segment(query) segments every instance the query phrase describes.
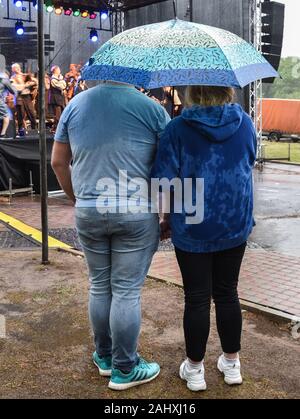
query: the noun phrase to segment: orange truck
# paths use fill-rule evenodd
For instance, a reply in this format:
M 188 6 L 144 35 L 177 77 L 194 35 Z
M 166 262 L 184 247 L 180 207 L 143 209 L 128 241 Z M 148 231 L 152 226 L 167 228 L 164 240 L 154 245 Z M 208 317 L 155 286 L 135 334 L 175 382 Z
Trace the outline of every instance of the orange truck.
M 281 138 L 288 138 L 295 142 L 300 141 L 300 100 L 284 99 L 262 99 L 262 114 L 263 134 L 273 141 L 280 141 Z

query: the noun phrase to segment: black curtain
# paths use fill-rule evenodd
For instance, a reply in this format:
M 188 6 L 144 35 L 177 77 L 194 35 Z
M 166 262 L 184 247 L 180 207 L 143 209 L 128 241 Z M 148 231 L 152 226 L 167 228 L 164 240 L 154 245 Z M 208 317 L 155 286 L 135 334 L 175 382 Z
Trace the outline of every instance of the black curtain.
M 9 180 L 11 177 L 13 189 L 28 187 L 30 183 L 30 170 L 32 173 L 35 193 L 39 194 L 40 190 L 39 157 L 39 143 L 38 139 L 27 139 L 9 140 L 0 140 L 0 190 L 9 190 Z M 50 191 L 61 189 L 52 170 L 50 163 L 53 139 L 48 137 L 47 142 L 48 175 L 48 187 Z

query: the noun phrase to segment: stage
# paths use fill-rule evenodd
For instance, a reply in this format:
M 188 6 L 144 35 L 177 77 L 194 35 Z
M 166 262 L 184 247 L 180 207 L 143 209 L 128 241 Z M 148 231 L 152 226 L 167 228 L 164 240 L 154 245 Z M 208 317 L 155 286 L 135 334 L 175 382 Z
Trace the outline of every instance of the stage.
M 9 189 L 9 180 L 12 180 L 12 189 L 26 188 L 30 186 L 31 182 L 30 172 L 32 175 L 32 181 L 34 192 L 39 194 L 40 190 L 40 173 L 39 164 L 40 158 L 39 143 L 39 139 L 37 135 L 30 135 L 23 138 L 10 140 L 0 140 L 0 191 L 4 191 Z M 50 164 L 53 141 L 53 136 L 49 135 L 47 137 L 47 163 L 48 173 L 47 177 L 48 181 L 48 190 L 52 191 L 60 189 L 60 188 Z

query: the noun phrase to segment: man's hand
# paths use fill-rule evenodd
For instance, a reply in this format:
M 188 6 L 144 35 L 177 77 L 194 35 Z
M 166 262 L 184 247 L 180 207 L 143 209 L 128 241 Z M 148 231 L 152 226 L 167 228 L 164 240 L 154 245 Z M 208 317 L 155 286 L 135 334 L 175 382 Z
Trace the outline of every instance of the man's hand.
M 71 201 L 75 204 L 76 200 L 74 194 L 71 179 L 71 168 L 72 154 L 71 149 L 69 144 L 62 143 L 55 140 L 52 152 L 52 159 L 51 161 L 52 167 L 61 186 L 64 191 Z

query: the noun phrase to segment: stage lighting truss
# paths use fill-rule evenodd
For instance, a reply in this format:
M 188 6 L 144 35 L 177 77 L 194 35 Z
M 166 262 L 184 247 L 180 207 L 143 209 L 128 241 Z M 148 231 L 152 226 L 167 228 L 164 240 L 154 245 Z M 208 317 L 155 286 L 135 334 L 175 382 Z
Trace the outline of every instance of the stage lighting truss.
M 63 11 L 62 7 L 56 7 L 54 10 L 55 14 L 59 16 L 62 15 Z
M 94 28 L 90 30 L 90 40 L 95 43 L 96 42 L 99 40 L 98 33 L 98 31 Z
M 22 8 L 23 6 L 23 0 L 13 0 L 14 4 L 17 8 Z
M 52 0 L 45 0 L 45 4 L 46 10 L 48 13 L 52 13 L 54 10 L 55 9 L 53 4 Z
M 89 16 L 91 20 L 95 20 L 97 17 L 98 16 L 97 13 L 93 12 L 92 11 L 89 15 Z
M 45 7 L 47 12 L 50 13 L 54 12 L 57 15 L 63 15 L 68 16 L 81 17 L 85 19 L 95 20 L 99 15 L 102 21 L 104 21 L 108 19 L 110 15 L 109 10 L 107 9 L 94 10 L 90 8 L 80 7 L 76 6 L 72 7 L 68 7 L 65 2 L 59 2 L 52 0 L 45 0 Z
M 263 135 L 262 124 L 262 98 L 263 94 L 262 89 L 262 80 L 258 80 L 250 84 L 249 91 L 249 112 L 256 129 L 258 142 L 258 161 L 261 162 L 263 161 L 263 154 L 262 139 Z M 262 4 L 261 0 L 249 0 L 249 14 L 250 18 L 249 33 L 249 40 L 257 50 L 257 51 L 262 52 Z
M 21 36 L 24 34 L 24 25 L 22 21 L 23 20 L 19 20 L 15 23 L 15 27 L 16 35 Z
M 67 16 L 71 16 L 73 14 L 73 10 L 70 8 L 64 8 L 64 15 Z

